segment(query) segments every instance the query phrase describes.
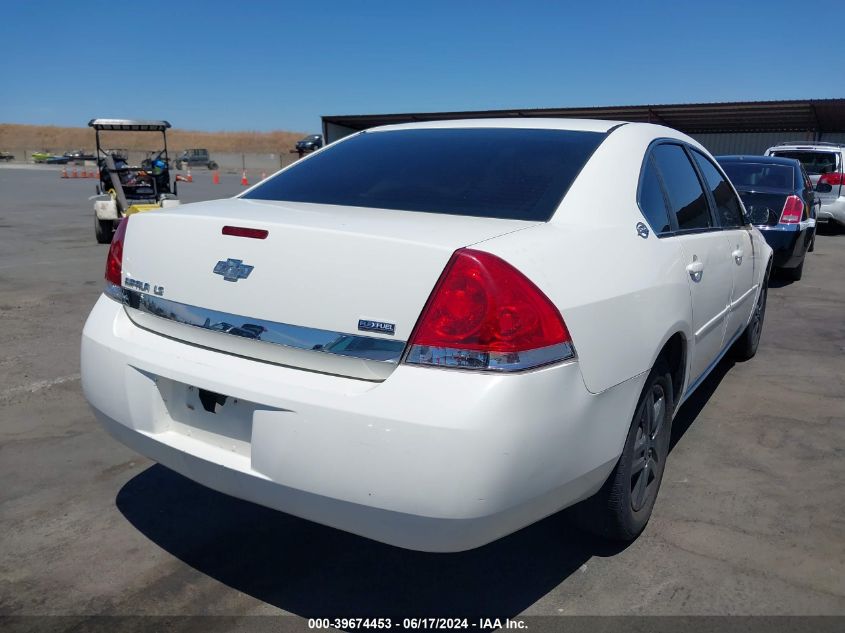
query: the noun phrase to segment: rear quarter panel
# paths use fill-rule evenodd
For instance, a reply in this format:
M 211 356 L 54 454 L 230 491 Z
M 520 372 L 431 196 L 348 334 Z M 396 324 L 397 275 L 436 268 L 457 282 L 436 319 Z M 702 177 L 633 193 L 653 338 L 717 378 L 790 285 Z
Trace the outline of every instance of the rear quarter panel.
M 652 230 L 645 240 L 637 235 L 636 224 L 645 221 L 636 201 L 641 163 L 649 143 L 657 137 L 675 137 L 699 145 L 684 135 L 660 126 L 632 125 L 619 128 L 601 145 L 571 188 L 553 219 L 547 224 L 475 245 L 511 262 L 532 279 L 557 305 L 571 333 L 586 387 L 590 392 L 598 393 L 650 369 L 665 342 L 678 331 L 689 341 L 692 321 L 690 294 L 682 251 L 676 239 L 656 237 Z M 687 363 L 694 350 L 687 349 Z

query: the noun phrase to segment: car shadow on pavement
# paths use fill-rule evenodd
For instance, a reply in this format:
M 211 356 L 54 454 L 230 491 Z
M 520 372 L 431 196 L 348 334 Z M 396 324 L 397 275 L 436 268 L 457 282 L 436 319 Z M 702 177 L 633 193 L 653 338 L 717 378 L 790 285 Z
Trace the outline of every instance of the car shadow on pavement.
M 119 492 L 115 504 L 130 523 L 157 545 L 196 570 L 250 596 L 303 617 L 513 617 L 527 608 L 580 568 L 592 555 L 612 556 L 623 548 L 578 532 L 566 510 L 482 548 L 455 554 L 428 554 L 400 549 L 287 515 L 213 491 L 157 464 L 128 481 Z
M 792 285 L 795 281 L 787 279 L 779 275 L 771 275 L 769 282 L 769 289 L 776 289 L 781 288 Z

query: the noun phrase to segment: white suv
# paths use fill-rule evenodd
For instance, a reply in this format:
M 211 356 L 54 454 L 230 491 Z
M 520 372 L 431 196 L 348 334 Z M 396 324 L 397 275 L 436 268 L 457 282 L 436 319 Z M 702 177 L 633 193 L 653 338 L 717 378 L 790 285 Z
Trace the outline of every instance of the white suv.
M 821 207 L 817 217 L 817 222 L 826 223 L 832 220 L 845 227 L 845 145 L 825 142 L 790 142 L 777 145 L 768 149 L 765 155 L 797 159 L 805 168 L 815 188 L 816 193 L 821 202 Z

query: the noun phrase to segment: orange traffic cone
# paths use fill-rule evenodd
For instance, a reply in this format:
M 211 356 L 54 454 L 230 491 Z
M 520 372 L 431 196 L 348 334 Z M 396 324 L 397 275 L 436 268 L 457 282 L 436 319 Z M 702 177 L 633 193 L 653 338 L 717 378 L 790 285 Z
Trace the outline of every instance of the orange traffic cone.
M 188 166 L 186 182 L 193 182 L 193 180 L 190 168 Z
M 79 177 L 82 178 L 86 178 L 88 177 L 87 172 L 84 165 L 80 171 Z
M 65 165 L 62 170 L 61 177 L 63 179 L 67 179 L 68 177 L 67 167 Z
M 218 185 L 220 184 L 219 172 L 216 169 L 213 174 L 213 178 L 212 180 L 213 184 Z
M 77 169 L 75 166 L 72 172 L 71 178 L 78 178 L 78 174 Z
M 96 178 L 96 175 L 93 169 L 91 169 L 90 171 L 89 169 L 88 176 L 90 178 Z
M 247 186 L 249 185 L 245 169 L 242 172 L 241 186 Z

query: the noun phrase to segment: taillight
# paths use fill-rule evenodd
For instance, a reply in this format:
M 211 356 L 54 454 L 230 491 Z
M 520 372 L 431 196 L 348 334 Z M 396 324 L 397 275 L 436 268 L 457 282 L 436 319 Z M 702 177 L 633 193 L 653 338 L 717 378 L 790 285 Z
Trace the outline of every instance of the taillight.
M 836 186 L 845 185 L 845 173 L 836 172 L 821 174 L 816 186 L 821 185 L 825 185 Z
M 790 195 L 786 199 L 779 222 L 785 224 L 796 224 L 800 222 L 802 218 L 804 210 L 804 204 L 802 199 L 794 195 Z
M 425 307 L 411 336 L 406 363 L 485 370 L 518 371 L 571 358 L 575 355 L 571 338 L 563 319 L 555 306 L 539 288 L 514 267 L 492 254 L 469 249 L 459 249 L 453 255 L 440 277 Z
M 106 281 L 117 286 L 122 286 L 122 264 L 123 246 L 127 225 L 129 220 L 129 216 L 125 216 L 120 222 L 117 229 L 114 234 L 109 248 L 106 265 L 105 276 Z

